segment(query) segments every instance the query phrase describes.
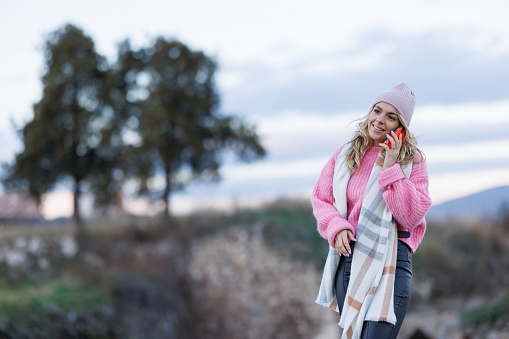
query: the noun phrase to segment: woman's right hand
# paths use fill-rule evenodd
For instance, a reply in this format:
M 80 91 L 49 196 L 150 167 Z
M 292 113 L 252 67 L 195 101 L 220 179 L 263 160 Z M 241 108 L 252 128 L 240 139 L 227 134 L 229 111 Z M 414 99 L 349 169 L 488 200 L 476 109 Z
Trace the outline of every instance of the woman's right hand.
M 351 249 L 349 243 L 351 241 L 356 241 L 356 240 L 351 231 L 347 229 L 344 229 L 337 234 L 335 238 L 334 245 L 335 243 L 335 248 L 340 255 L 343 255 L 347 257 L 351 254 Z

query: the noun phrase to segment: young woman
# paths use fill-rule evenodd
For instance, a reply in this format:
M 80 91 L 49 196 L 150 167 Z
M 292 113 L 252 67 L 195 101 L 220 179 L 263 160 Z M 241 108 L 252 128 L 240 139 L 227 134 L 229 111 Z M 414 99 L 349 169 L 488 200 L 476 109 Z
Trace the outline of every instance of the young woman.
M 339 325 L 343 328 L 343 338 L 381 339 L 396 338 L 408 308 L 412 291 L 412 272 L 411 253 L 415 252 L 424 235 L 426 227 L 425 216 L 432 203 L 428 193 L 428 177 L 426 164 L 422 153 L 417 147 L 417 140 L 408 130 L 414 110 L 416 98 L 414 93 L 404 82 L 376 96 L 369 113 L 360 123 L 351 141 L 337 149 L 322 171 L 312 194 L 311 200 L 320 235 L 328 241 L 330 246 L 317 301 L 320 305 L 331 307 L 341 314 Z M 395 134 L 399 126 L 405 132 L 401 135 Z

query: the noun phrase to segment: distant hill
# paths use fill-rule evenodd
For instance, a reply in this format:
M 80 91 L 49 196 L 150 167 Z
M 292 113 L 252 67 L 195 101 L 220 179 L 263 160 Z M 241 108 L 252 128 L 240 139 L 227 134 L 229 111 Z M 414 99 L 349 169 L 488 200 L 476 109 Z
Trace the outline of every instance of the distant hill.
M 483 191 L 462 198 L 456 199 L 431 207 L 426 218 L 430 220 L 438 220 L 446 218 L 452 218 L 460 220 L 467 219 L 496 218 L 499 214 L 503 205 L 509 206 L 509 186 L 503 186 Z

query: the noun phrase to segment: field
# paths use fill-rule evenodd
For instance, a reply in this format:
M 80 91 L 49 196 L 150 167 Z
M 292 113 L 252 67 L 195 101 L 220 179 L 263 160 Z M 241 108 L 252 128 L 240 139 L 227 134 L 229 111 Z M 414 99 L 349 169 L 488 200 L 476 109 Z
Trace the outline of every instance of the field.
M 0 229 L 0 338 L 322 338 L 326 329 L 337 329 L 337 320 L 332 312 L 313 304 L 328 244 L 317 233 L 309 202 L 280 200 L 255 210 L 243 209 L 229 214 L 210 212 L 172 219 L 170 225 L 157 218 L 124 217 L 113 220 L 88 221 L 87 226 L 89 239 L 85 248 L 78 249 L 73 225 L 64 223 L 26 224 L 4 223 Z M 501 337 L 509 333 L 509 215 L 503 212 L 497 220 L 462 224 L 452 221 L 430 224 L 424 240 L 414 257 L 414 291 L 411 308 L 400 337 L 407 338 L 419 329 L 432 338 L 484 338 L 487 333 L 497 333 Z

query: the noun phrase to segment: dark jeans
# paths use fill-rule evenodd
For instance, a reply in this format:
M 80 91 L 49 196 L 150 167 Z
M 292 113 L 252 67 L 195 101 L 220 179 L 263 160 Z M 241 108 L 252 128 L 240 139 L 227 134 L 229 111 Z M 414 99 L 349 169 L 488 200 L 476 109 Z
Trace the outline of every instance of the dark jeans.
M 363 327 L 361 339 L 395 339 L 398 334 L 409 306 L 412 292 L 412 255 L 409 247 L 402 241 L 398 240 L 394 295 L 394 309 L 397 320 L 396 326 L 386 322 L 381 322 L 365 321 Z M 350 276 L 352 258 L 352 254 L 348 257 L 341 256 L 338 270 L 336 274 L 336 282 L 335 280 L 337 299 L 341 314 Z M 353 255 L 354 243 L 350 243 Z

